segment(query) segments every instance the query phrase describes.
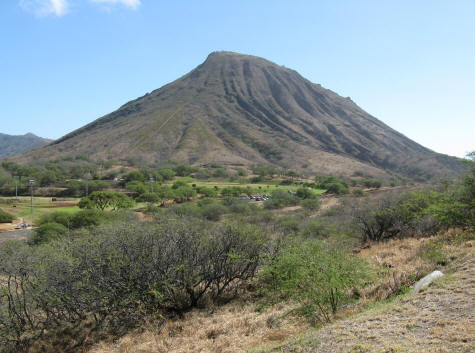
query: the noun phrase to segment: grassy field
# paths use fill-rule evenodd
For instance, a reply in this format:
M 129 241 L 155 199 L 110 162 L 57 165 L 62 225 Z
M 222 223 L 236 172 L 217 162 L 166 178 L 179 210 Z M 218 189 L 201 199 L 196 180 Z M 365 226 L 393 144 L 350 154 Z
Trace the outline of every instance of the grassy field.
M 248 183 L 232 182 L 224 180 L 210 180 L 204 181 L 186 177 L 183 178 L 177 178 L 171 182 L 168 183 L 168 185 L 172 185 L 176 180 L 181 180 L 189 184 L 195 184 L 196 186 L 217 187 L 222 188 L 227 187 L 238 186 L 244 188 L 249 187 L 253 189 L 256 193 L 266 193 L 268 194 L 277 189 L 295 191 L 301 186 L 291 185 L 277 185 L 282 181 L 277 179 L 269 180 L 257 183 Z M 314 193 L 319 195 L 325 193 L 326 190 L 322 189 L 311 189 Z
M 26 222 L 34 225 L 43 214 L 55 211 L 74 213 L 80 209 L 77 206 L 79 198 L 57 198 L 57 201 L 52 201 L 51 197 L 33 197 L 33 213 L 31 210 L 30 197 L 22 196 L 17 199 L 10 197 L 0 197 L 0 208 L 16 216 L 19 220 L 23 219 Z M 282 181 L 277 179 L 269 180 L 257 183 L 252 183 L 232 182 L 228 180 L 211 179 L 204 181 L 188 177 L 176 178 L 165 185 L 172 185 L 175 181 L 179 180 L 198 187 L 202 186 L 223 188 L 237 186 L 243 188 L 251 188 L 253 194 L 257 195 L 262 194 L 270 194 L 277 189 L 294 192 L 300 187 L 293 185 L 277 185 Z M 309 189 L 314 193 L 318 195 L 322 194 L 326 191 L 322 189 Z M 136 203 L 134 209 L 139 209 L 145 207 L 147 203 Z
M 64 199 L 59 197 L 54 203 L 51 198 L 45 197 L 33 197 L 33 214 L 31 211 L 30 197 L 18 197 L 18 201 L 10 197 L 0 197 L 0 208 L 12 214 L 28 223 L 33 224 L 44 214 L 58 210 L 73 213 L 79 210 L 77 206 L 79 199 L 71 198 Z

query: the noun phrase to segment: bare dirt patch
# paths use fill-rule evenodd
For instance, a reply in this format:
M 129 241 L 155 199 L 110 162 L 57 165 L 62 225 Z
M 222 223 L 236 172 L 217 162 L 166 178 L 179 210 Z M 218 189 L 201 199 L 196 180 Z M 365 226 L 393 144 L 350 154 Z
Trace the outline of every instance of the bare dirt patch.
M 23 222 L 20 220 L 22 219 L 17 219 L 10 223 L 0 223 L 0 233 L 14 231 L 16 226 Z

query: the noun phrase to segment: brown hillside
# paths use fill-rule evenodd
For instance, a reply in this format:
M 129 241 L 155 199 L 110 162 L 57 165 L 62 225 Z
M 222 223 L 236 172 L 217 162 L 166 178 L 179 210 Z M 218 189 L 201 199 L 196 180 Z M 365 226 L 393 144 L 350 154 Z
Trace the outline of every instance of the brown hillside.
M 205 62 L 183 77 L 155 91 L 128 103 L 117 110 L 69 134 L 47 146 L 21 156 L 19 160 L 47 159 L 68 154 L 88 154 L 95 157 L 118 159 L 134 156 L 152 162 L 163 160 L 185 161 L 195 165 L 203 165 L 213 162 L 228 165 L 250 165 L 262 163 L 298 169 L 307 164 L 310 172 L 350 174 L 359 169 L 371 174 L 383 176 L 389 171 L 413 177 L 450 176 L 463 168 L 458 159 L 435 153 L 412 141 L 362 110 L 352 101 L 307 80 L 294 71 L 257 57 L 227 52 L 216 52 L 209 55 Z

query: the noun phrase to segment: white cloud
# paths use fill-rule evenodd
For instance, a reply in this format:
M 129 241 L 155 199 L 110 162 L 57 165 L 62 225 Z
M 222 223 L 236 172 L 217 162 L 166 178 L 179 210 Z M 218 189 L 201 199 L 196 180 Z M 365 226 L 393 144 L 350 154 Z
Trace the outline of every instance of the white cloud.
M 20 6 L 27 11 L 34 13 L 37 16 L 41 17 L 50 15 L 54 15 L 59 17 L 64 15 L 68 12 L 69 4 L 67 0 L 20 0 Z
M 96 3 L 106 5 L 112 5 L 121 4 L 127 7 L 129 7 L 133 9 L 137 9 L 141 4 L 141 0 L 90 0 L 94 3 Z

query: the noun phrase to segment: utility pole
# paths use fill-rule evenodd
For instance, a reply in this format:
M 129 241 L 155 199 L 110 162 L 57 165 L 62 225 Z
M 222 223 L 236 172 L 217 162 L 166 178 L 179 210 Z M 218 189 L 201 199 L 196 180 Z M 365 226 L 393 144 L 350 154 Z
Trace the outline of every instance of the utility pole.
M 18 202 L 18 182 L 19 176 L 14 176 L 15 184 L 15 197 Z
M 89 177 L 89 173 L 87 174 L 86 175 L 85 179 L 86 183 L 85 185 L 86 189 L 85 187 L 86 191 L 85 189 L 86 193 L 86 197 L 88 197 L 88 185 Z
M 33 188 L 34 180 L 32 179 L 29 180 L 30 190 L 31 198 L 30 202 L 31 210 L 31 214 L 33 214 Z
M 150 193 L 153 193 L 153 185 L 154 179 L 152 175 L 150 173 L 149 177 L 150 183 Z

